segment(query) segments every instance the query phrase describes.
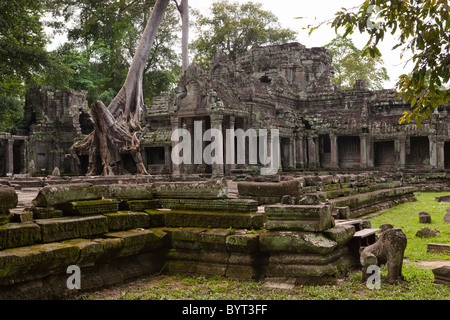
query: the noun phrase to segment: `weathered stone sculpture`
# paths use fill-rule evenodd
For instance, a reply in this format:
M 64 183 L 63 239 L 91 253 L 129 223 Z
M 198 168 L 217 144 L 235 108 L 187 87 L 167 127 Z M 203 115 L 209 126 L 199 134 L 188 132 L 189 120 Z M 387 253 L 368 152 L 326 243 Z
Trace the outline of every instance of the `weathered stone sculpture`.
M 364 282 L 368 277 L 367 268 L 372 265 L 381 266 L 379 265 L 387 264 L 388 272 L 388 278 L 387 276 L 388 283 L 392 284 L 400 280 L 403 280 L 402 273 L 402 265 L 404 253 L 407 243 L 407 238 L 403 231 L 399 228 L 392 228 L 382 233 L 379 239 L 373 244 L 367 247 L 361 252 L 360 259 L 361 265 L 363 266 L 362 271 Z

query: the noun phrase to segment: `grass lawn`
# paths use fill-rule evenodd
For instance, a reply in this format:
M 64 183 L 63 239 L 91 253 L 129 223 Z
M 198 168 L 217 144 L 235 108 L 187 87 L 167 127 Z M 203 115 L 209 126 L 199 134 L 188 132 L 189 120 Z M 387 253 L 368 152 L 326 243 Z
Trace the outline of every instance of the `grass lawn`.
M 82 299 L 143 300 L 450 300 L 450 286 L 435 284 L 432 271 L 433 267 L 425 267 L 418 264 L 423 261 L 450 260 L 450 254 L 443 254 L 427 253 L 427 243 L 450 243 L 450 225 L 444 224 L 443 217 L 449 204 L 438 203 L 434 198 L 448 193 L 422 193 L 416 195 L 418 202 L 406 203 L 369 218 L 373 227 L 388 223 L 403 230 L 407 236 L 408 242 L 405 254 L 406 261 L 403 266 L 403 274 L 406 280 L 401 283 L 392 285 L 382 282 L 380 289 L 369 289 L 362 280 L 360 271 L 356 270 L 334 285 L 310 286 L 298 286 L 290 290 L 268 288 L 263 282 L 245 281 L 240 281 L 219 277 L 190 276 L 182 275 L 173 276 L 163 275 L 157 275 L 144 278 L 137 281 L 83 296 Z M 439 237 L 423 239 L 414 236 L 421 227 L 426 227 L 439 230 L 441 234 Z M 426 211 L 431 214 L 432 224 L 419 224 L 418 212 Z M 387 269 L 383 267 L 381 273 L 383 280 L 387 275 Z

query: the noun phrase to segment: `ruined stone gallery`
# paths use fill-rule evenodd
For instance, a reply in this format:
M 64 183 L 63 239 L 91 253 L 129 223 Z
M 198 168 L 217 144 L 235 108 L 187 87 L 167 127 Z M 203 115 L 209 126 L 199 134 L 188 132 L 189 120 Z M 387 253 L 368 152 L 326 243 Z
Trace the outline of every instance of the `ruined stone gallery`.
M 23 129 L 1 134 L 0 171 L 1 178 L 0 199 L 0 298 L 64 298 L 74 293 L 66 285 L 68 266 L 80 267 L 82 290 L 90 290 L 121 282 L 143 275 L 161 272 L 214 275 L 265 281 L 290 278 L 297 284 L 315 284 L 332 283 L 351 270 L 365 268 L 371 263 L 393 263 L 389 276 L 390 283 L 401 280 L 401 261 L 406 244 L 400 229 L 373 229 L 364 216 L 405 202 L 415 201 L 415 191 L 449 191 L 450 136 L 447 106 L 442 106 L 418 128 L 414 123 L 399 125 L 398 120 L 409 107 L 393 90 L 370 91 L 362 80 L 349 90 L 339 90 L 332 83 L 333 71 L 331 54 L 325 48 L 307 48 L 298 43 L 253 48 L 232 63 L 219 51 L 213 58 L 208 72 L 192 63 L 179 81 L 176 92 L 159 95 L 143 110 L 139 138 L 141 155 L 147 174 L 138 174 L 131 146 L 120 149 L 121 168 L 125 174 L 105 176 L 89 170 L 94 160 L 89 157 L 89 150 L 75 150 L 72 146 L 92 132 L 94 125 L 84 92 L 43 87 L 27 92 Z M 204 133 L 211 129 L 226 135 L 227 130 L 247 132 L 265 130 L 269 134 L 235 138 L 235 148 L 226 148 L 226 143 L 204 139 Z M 191 151 L 174 152 L 179 142 L 172 139 L 172 132 L 182 128 L 189 134 Z M 268 175 L 262 172 L 269 164 L 261 161 L 260 154 L 277 155 L 277 173 Z M 214 141 L 214 157 L 221 156 L 223 161 L 210 161 L 197 155 L 209 149 Z M 185 162 L 173 161 L 174 153 L 183 158 Z M 384 245 L 390 239 L 400 239 L 398 243 Z

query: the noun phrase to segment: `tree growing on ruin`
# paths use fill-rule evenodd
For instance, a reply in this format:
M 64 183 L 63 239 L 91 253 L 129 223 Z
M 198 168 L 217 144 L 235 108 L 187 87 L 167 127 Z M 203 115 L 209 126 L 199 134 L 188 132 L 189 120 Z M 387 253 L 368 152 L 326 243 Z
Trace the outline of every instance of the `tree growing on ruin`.
M 188 0 L 180 0 L 180 4 L 177 0 L 174 1 L 181 16 L 182 22 L 182 69 L 183 73 L 186 71 L 189 65 L 189 54 L 188 56 L 189 48 L 189 7 Z
M 251 2 L 240 4 L 236 2 L 230 2 L 226 0 L 213 2 L 210 8 L 211 13 L 207 16 L 200 15 L 197 20 L 198 38 L 192 42 L 191 47 L 195 52 L 194 62 L 206 69 L 209 62 L 218 48 L 227 55 L 231 61 L 235 61 L 238 56 L 246 52 L 254 45 L 279 44 L 296 40 L 297 32 L 287 28 L 282 28 L 277 18 L 272 12 L 263 10 L 262 4 Z
M 88 175 L 93 175 L 99 173 L 98 160 L 100 160 L 103 175 L 123 174 L 124 170 L 120 152 L 130 152 L 135 162 L 139 174 L 147 174 L 140 151 L 140 142 L 139 138 L 141 114 L 144 104 L 142 81 L 145 67 L 155 38 L 168 4 L 170 0 L 157 0 L 153 9 L 133 58 L 125 81 L 119 92 L 107 107 L 100 101 L 93 103 L 91 109 L 95 130 L 85 138 L 72 146 L 72 150 L 77 154 L 83 149 L 89 149 L 89 168 Z
M 364 49 L 364 55 L 370 54 L 372 57 L 381 56 L 378 46 L 388 32 L 396 36 L 397 42 L 393 48 L 402 48 L 402 59 L 404 52 L 411 52 L 413 56 L 406 61 L 414 64 L 411 74 L 404 74 L 399 77 L 396 86 L 399 92 L 399 97 L 410 103 L 412 110 L 405 113 L 399 123 L 415 121 L 419 127 L 423 119 L 430 117 L 434 109 L 450 101 L 450 89 L 448 85 L 450 80 L 450 20 L 447 0 L 401 1 L 367 0 L 359 6 L 349 9 L 342 8 L 331 21 L 325 21 L 313 26 L 308 26 L 310 33 L 322 25 L 329 24 L 338 32 L 339 28 L 345 30 L 344 37 L 358 29 L 361 33 L 369 35 L 369 39 Z
M 356 80 L 362 79 L 366 81 L 370 89 L 375 90 L 380 90 L 384 88 L 383 83 L 389 79 L 386 68 L 384 67 L 382 58 L 377 56 L 375 57 L 368 55 L 363 56 L 363 51 L 356 47 L 350 38 L 345 38 L 339 35 L 325 46 L 333 55 L 333 64 L 335 71 L 333 81 L 340 89 L 351 89 L 355 83 Z

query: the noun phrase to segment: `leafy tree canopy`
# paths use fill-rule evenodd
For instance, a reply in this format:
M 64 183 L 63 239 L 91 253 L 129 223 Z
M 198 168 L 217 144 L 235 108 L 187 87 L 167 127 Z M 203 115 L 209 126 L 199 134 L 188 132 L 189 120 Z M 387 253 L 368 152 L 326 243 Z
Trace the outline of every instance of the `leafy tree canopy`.
M 287 28 L 282 28 L 277 18 L 272 12 L 263 10 L 262 5 L 251 1 L 243 4 L 221 0 L 213 3 L 210 8 L 211 14 L 204 16 L 200 14 L 197 20 L 197 28 L 199 36 L 191 45 L 196 54 L 194 61 L 204 68 L 208 68 L 208 64 L 217 49 L 222 50 L 234 62 L 239 54 L 245 53 L 252 45 L 278 44 L 295 40 L 297 33 Z
M 373 90 L 383 89 L 383 82 L 389 79 L 386 68 L 382 66 L 384 61 L 378 56 L 374 57 L 367 55 L 363 56 L 363 51 L 357 48 L 354 44 L 351 39 L 338 36 L 325 46 L 333 55 L 333 65 L 335 69 L 335 76 L 333 80 L 336 85 L 342 89 L 351 89 L 355 83 L 356 80 L 361 79 L 366 80 L 369 85 L 369 88 Z
M 397 42 L 393 48 L 402 48 L 402 57 L 405 52 L 411 52 L 412 56 L 408 61 L 414 64 L 412 73 L 401 75 L 397 82 L 397 88 L 401 97 L 410 103 L 412 110 L 408 112 L 400 119 L 400 123 L 416 121 L 419 127 L 423 118 L 430 117 L 434 109 L 450 100 L 450 90 L 448 85 L 450 78 L 450 23 L 447 0 L 394 0 L 390 1 L 378 0 L 363 1 L 360 6 L 350 9 L 343 8 L 337 12 L 330 25 L 335 28 L 336 32 L 340 29 L 345 29 L 344 38 L 356 30 L 369 35 L 369 39 L 363 51 L 365 55 L 369 54 L 373 57 L 382 56 L 377 45 L 385 39 L 385 35 L 389 32 L 397 37 Z M 314 26 L 309 26 L 310 32 L 324 24 L 331 23 L 326 21 Z

